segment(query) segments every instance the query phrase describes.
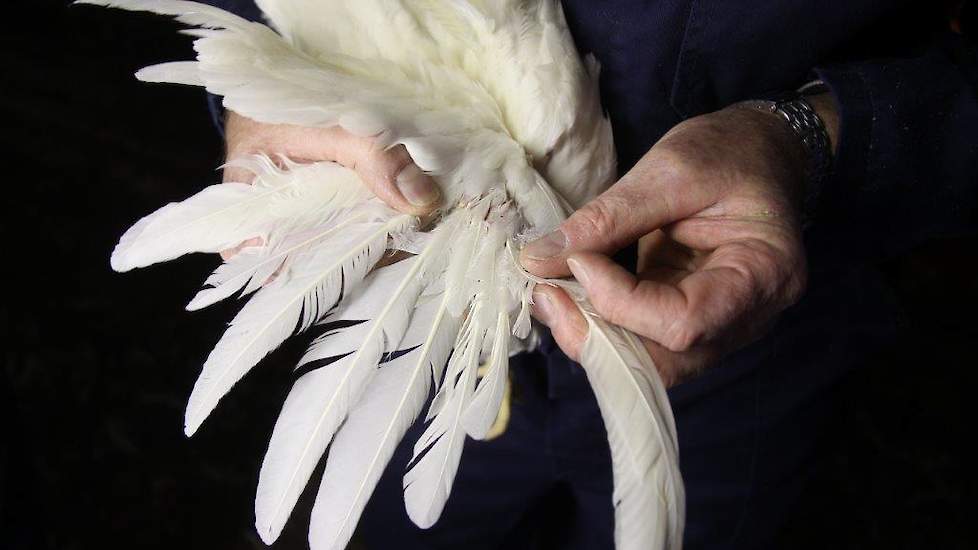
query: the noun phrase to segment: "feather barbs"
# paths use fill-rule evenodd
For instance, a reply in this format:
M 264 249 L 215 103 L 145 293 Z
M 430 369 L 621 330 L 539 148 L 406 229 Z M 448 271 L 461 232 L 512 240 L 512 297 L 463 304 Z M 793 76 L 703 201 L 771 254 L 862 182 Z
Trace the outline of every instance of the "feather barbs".
M 86 3 L 169 14 L 192 26 L 197 60 L 152 66 L 137 73 L 144 80 L 198 85 L 223 98 L 224 106 L 259 122 L 317 127 L 340 126 L 357 135 L 374 135 L 381 147 L 404 145 L 416 164 L 431 175 L 441 188 L 444 205 L 431 230 L 421 231 L 415 218 L 397 213 L 370 196 L 353 172 L 330 162 L 299 164 L 259 157 L 233 161 L 257 174 L 254 184 L 217 184 L 141 219 L 122 238 L 112 257 L 113 268 L 123 271 L 197 252 L 218 252 L 255 237 L 262 243 L 217 267 L 187 307 L 195 310 L 238 293 L 250 296 L 206 360 L 187 406 L 185 430 L 191 436 L 234 384 L 291 335 L 325 323 L 328 330 L 310 344 L 275 427 L 261 471 L 255 505 L 257 530 L 266 544 L 276 540 L 317 463 L 327 453 L 326 468 L 313 511 L 310 545 L 315 549 L 344 549 L 368 498 L 397 445 L 417 417 L 427 422 L 404 480 L 406 509 L 414 523 L 426 528 L 436 522 L 447 501 L 467 436 L 486 438 L 506 392 L 509 354 L 534 344 L 530 315 L 532 286 L 543 281 L 524 272 L 516 258 L 524 237 L 552 230 L 574 209 L 609 186 L 616 173 L 612 133 L 598 96 L 596 61 L 580 60 L 556 0 L 443 1 L 437 0 L 257 0 L 272 27 L 250 22 L 210 6 L 179 0 L 82 0 Z M 591 327 L 582 360 L 608 428 L 615 482 L 617 548 L 677 548 L 681 543 L 683 498 L 674 423 L 655 365 L 630 333 L 592 316 L 582 296 L 577 296 Z M 386 266 L 393 251 L 411 256 Z

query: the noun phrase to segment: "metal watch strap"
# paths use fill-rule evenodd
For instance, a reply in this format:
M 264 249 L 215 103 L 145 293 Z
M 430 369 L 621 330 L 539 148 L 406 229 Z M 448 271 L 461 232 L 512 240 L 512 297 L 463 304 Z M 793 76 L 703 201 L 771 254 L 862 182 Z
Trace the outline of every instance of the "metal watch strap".
M 825 87 L 819 80 L 805 86 L 797 92 L 766 100 L 752 100 L 741 103 L 743 106 L 753 108 L 774 114 L 782 118 L 801 142 L 806 152 L 807 160 L 807 190 L 803 208 L 803 218 L 810 218 L 822 186 L 830 171 L 833 159 L 829 136 L 824 123 L 813 107 L 802 94 L 813 95 Z

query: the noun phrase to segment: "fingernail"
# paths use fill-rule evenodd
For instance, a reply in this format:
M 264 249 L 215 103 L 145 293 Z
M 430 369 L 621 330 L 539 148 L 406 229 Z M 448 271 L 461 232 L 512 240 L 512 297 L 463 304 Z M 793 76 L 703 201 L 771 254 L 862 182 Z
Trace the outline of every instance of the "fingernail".
M 431 205 L 437 201 L 440 195 L 439 190 L 430 177 L 423 173 L 418 166 L 412 163 L 406 166 L 396 177 L 396 183 L 397 187 L 408 202 L 414 206 L 422 207 Z
M 582 285 L 587 286 L 589 285 L 589 280 L 587 271 L 579 261 L 575 259 L 569 258 L 567 262 L 568 267 L 573 275 Z
M 532 296 L 533 298 L 533 303 L 532 310 L 535 317 L 542 323 L 547 326 L 550 326 L 550 321 L 553 315 L 553 305 L 548 296 L 542 292 L 535 291 Z
M 543 260 L 553 257 L 561 253 L 566 246 L 567 242 L 566 236 L 558 229 L 540 238 L 529 243 L 524 249 L 524 254 L 531 259 Z

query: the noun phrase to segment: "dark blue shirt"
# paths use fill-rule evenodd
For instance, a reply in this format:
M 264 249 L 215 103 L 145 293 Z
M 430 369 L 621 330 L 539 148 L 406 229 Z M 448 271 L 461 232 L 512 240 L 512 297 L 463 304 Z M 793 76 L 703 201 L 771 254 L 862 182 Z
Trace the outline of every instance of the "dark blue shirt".
M 621 171 L 627 170 L 670 128 L 684 118 L 715 110 L 737 101 L 795 88 L 817 75 L 828 81 L 841 107 L 843 125 L 835 176 L 822 196 L 810 236 L 810 253 L 841 257 L 848 261 L 875 260 L 885 255 L 903 251 L 927 237 L 975 229 L 978 198 L 978 61 L 974 45 L 950 31 L 944 2 L 883 1 L 879 0 L 750 2 L 725 0 L 566 0 L 562 3 L 579 51 L 594 53 L 602 65 L 602 97 L 613 124 Z M 204 0 L 254 20 L 261 16 L 252 0 Z
M 629 169 L 667 130 L 680 121 L 739 101 L 795 88 L 817 76 L 830 86 L 841 109 L 842 130 L 834 173 L 824 187 L 805 236 L 811 274 L 807 296 L 787 311 L 767 337 L 728 357 L 696 379 L 669 390 L 679 432 L 683 474 L 688 494 L 687 548 L 736 547 L 727 543 L 735 538 L 760 547 L 770 538 L 798 486 L 803 463 L 814 448 L 815 435 L 832 404 L 827 391 L 867 352 L 892 337 L 896 310 L 873 264 L 931 238 L 975 230 L 978 207 L 978 56 L 973 43 L 950 29 L 942 3 L 866 0 L 749 2 L 741 0 L 563 0 L 568 22 L 580 52 L 594 52 L 602 66 L 602 98 L 613 124 L 621 171 Z M 545 371 L 541 418 L 547 419 L 545 436 L 532 431 L 528 441 L 545 437 L 552 452 L 566 459 L 588 457 L 604 438 L 599 416 L 584 376 L 549 340 L 541 352 L 513 360 L 515 379 L 527 381 Z M 260 15 L 251 0 L 207 0 L 255 20 Z M 391 478 L 377 491 L 397 496 L 400 480 Z M 403 512 L 395 505 L 384 519 Z M 599 470 L 588 465 L 584 479 Z

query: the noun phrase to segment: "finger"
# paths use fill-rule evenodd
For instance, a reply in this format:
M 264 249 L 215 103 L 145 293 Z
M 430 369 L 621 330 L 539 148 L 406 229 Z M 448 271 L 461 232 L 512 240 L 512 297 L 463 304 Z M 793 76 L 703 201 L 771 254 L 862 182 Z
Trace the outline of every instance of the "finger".
M 589 332 L 587 322 L 574 302 L 562 289 L 545 285 L 538 285 L 534 290 L 533 316 L 549 327 L 556 342 L 568 357 L 575 361 L 580 361 L 581 350 Z M 698 350 L 681 353 L 677 353 L 645 338 L 640 338 L 648 351 L 666 387 L 670 387 L 702 370 L 709 359 L 708 350 Z
M 254 181 L 255 175 L 252 171 L 240 166 L 232 164 L 225 164 L 222 168 L 222 181 L 225 183 L 232 182 L 250 184 Z
M 655 170 L 661 163 L 656 161 L 651 168 L 641 163 L 610 188 L 575 212 L 554 231 L 528 244 L 521 253 L 521 261 L 528 271 L 542 277 L 566 276 L 569 272 L 566 263 L 567 257 L 574 252 L 589 251 L 610 254 L 634 242 L 640 237 L 689 213 L 689 201 L 680 198 L 682 187 L 676 183 L 680 178 L 665 170 Z
M 568 357 L 575 361 L 579 360 L 581 348 L 587 336 L 588 330 L 587 322 L 574 302 L 562 289 L 543 284 L 538 284 L 533 291 L 533 315 L 541 322 L 549 327 L 556 342 Z
M 361 150 L 351 165 L 347 164 L 351 159 L 336 159 L 339 163 L 354 169 L 369 188 L 388 205 L 402 212 L 419 216 L 429 214 L 439 206 L 441 194 L 433 179 L 422 171 L 412 160 L 404 145 L 400 145 L 387 149 L 380 148 L 370 139 L 371 143 Z
M 576 253 L 569 260 L 569 265 L 575 277 L 580 281 L 596 311 L 605 319 L 646 337 L 672 351 L 681 352 L 706 343 L 714 343 L 741 329 L 737 324 L 745 321 L 751 311 L 758 320 L 767 316 L 758 288 L 758 276 L 747 267 L 721 255 L 708 261 L 703 268 L 682 279 L 677 285 L 651 280 L 640 280 L 606 257 L 596 253 Z
M 317 161 L 330 160 L 356 171 L 362 180 L 382 201 L 401 212 L 417 215 L 429 214 L 438 207 L 441 196 L 436 183 L 414 163 L 403 144 L 388 149 L 383 147 L 372 137 L 356 136 L 337 126 L 325 128 L 312 128 L 289 125 L 274 125 L 262 124 L 235 114 L 227 117 L 228 158 L 260 152 L 275 152 L 296 160 Z
M 575 253 L 568 260 L 568 264 L 575 278 L 582 284 L 592 305 L 605 320 L 628 329 L 642 336 L 661 342 L 673 322 L 686 308 L 685 302 L 674 286 L 639 280 L 632 274 L 606 256 L 595 253 Z
M 664 385 L 667 389 L 694 377 L 717 360 L 713 350 L 700 348 L 680 353 L 672 351 L 659 344 L 648 339 L 639 337 L 653 361 Z

